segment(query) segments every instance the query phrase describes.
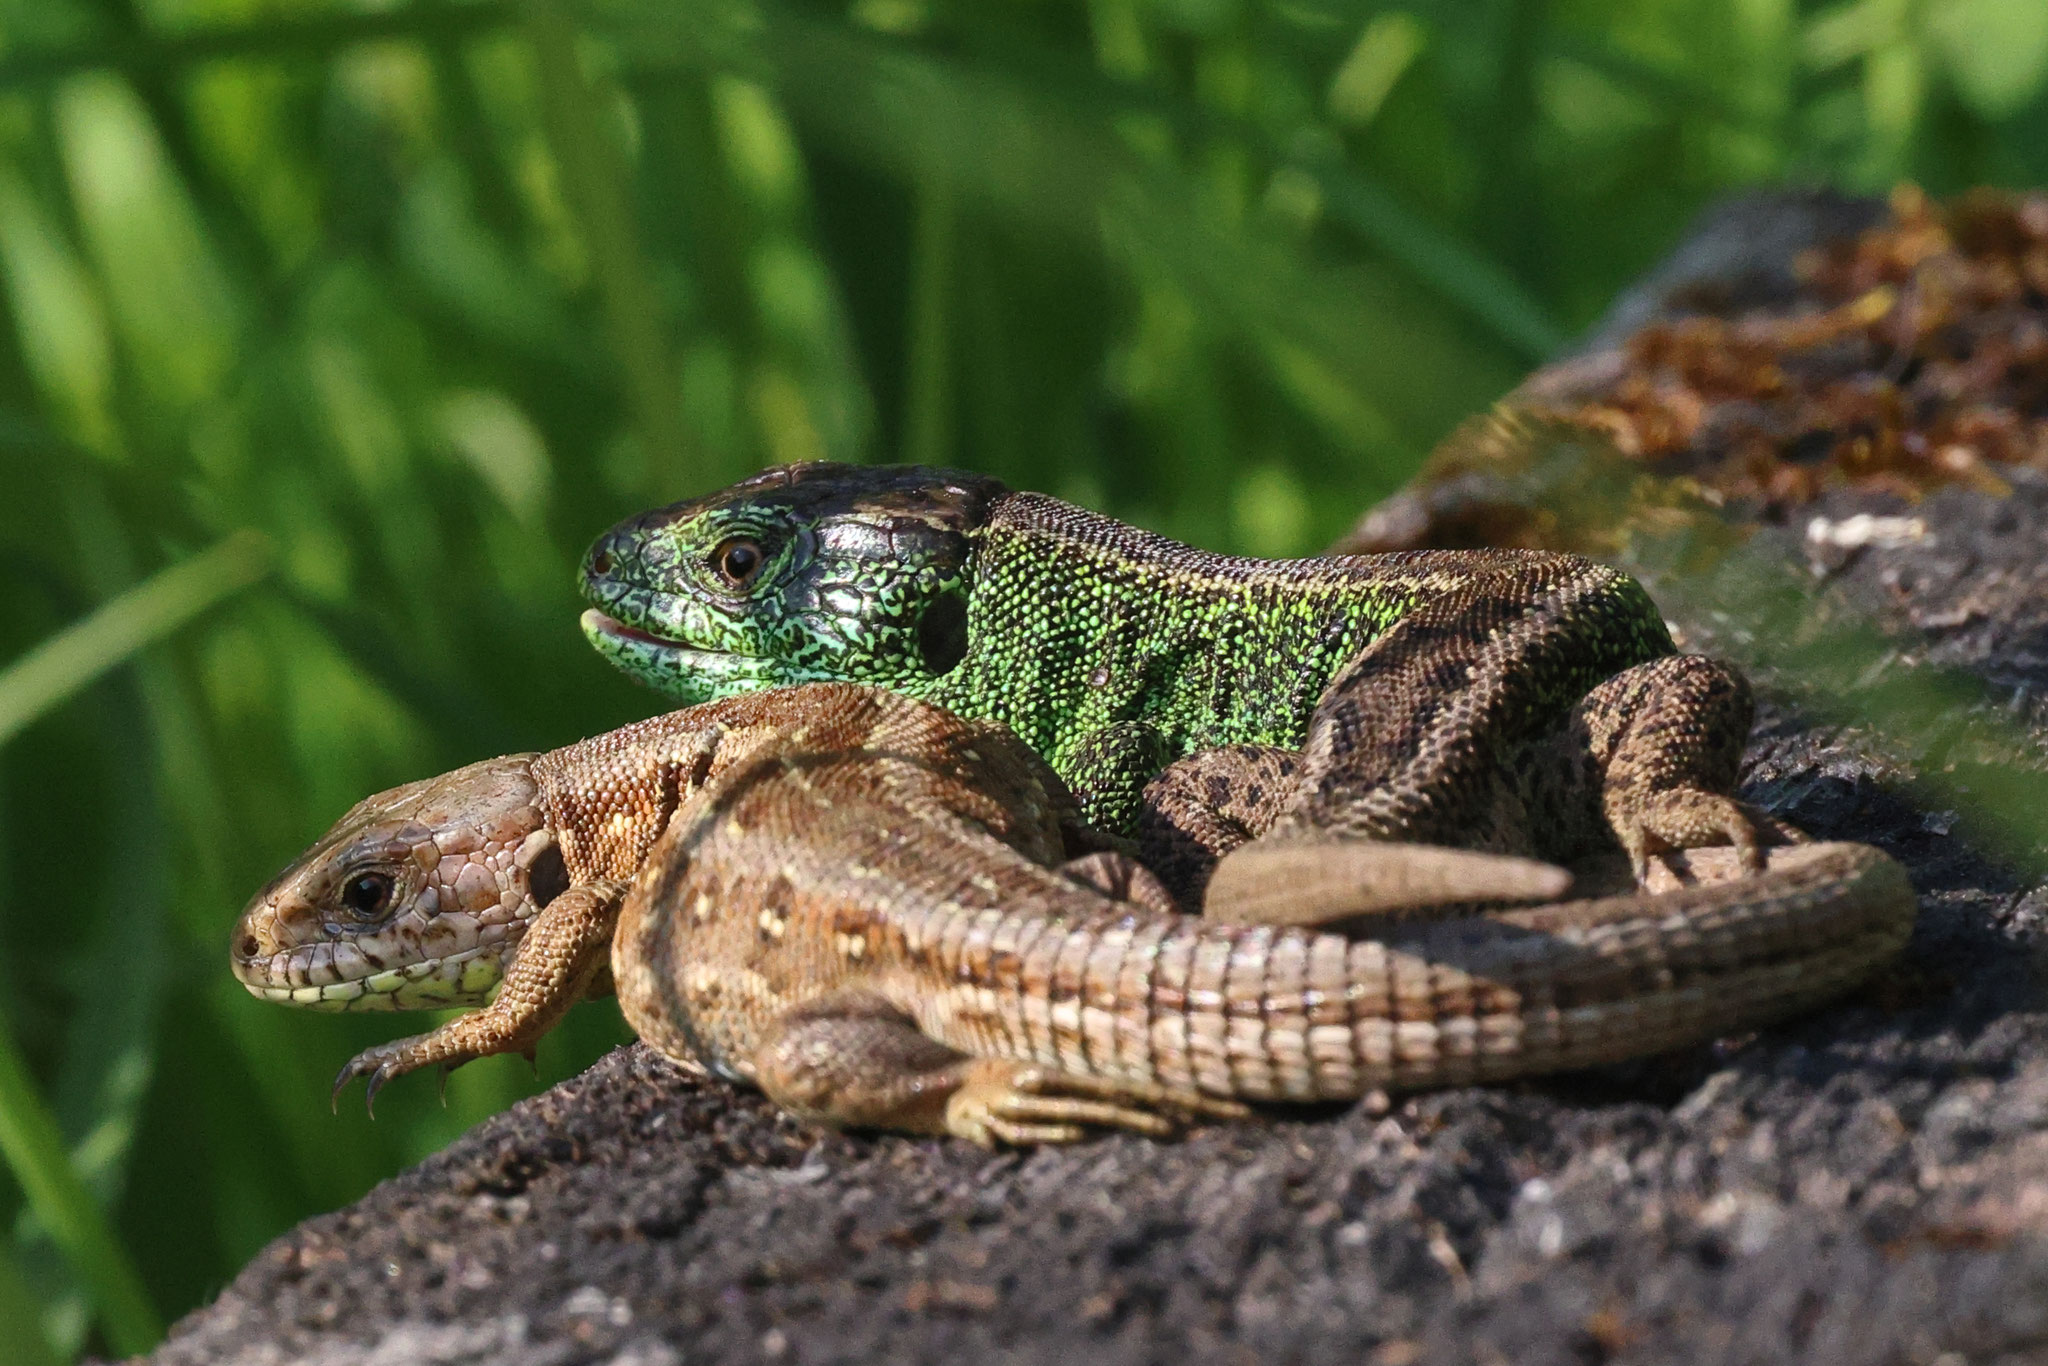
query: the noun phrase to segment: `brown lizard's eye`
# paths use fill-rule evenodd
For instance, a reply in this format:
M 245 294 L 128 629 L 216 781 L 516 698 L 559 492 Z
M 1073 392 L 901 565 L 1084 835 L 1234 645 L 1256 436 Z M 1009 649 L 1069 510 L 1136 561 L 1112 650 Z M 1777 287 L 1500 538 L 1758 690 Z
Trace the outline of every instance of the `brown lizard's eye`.
M 351 877 L 342 887 L 340 897 L 342 905 L 356 918 L 367 921 L 376 919 L 388 909 L 394 887 L 393 879 L 386 873 L 366 872 Z
M 732 587 L 745 587 L 757 576 L 765 559 L 759 544 L 749 537 L 730 537 L 720 542 L 713 550 L 712 563 L 718 574 Z

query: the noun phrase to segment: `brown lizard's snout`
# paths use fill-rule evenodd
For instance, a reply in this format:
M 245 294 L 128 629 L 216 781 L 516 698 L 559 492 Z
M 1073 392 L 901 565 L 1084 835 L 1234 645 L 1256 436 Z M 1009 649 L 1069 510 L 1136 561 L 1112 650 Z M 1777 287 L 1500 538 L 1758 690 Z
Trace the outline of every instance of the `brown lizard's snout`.
M 427 877 L 412 855 L 420 845 L 432 849 L 431 833 L 413 823 L 346 823 L 252 898 L 237 920 L 230 942 L 231 969 L 252 992 L 264 995 L 328 986 L 374 972 L 387 952 L 378 942 L 398 928 L 391 923 L 406 909 L 418 906 Z
M 539 804 L 527 754 L 496 759 L 379 794 L 351 810 L 312 849 L 252 898 L 239 917 L 229 944 L 231 965 L 239 981 L 260 997 L 332 1009 L 397 1008 L 478 1003 L 493 985 L 526 924 L 558 886 L 561 860 Z
M 231 955 L 238 977 L 242 974 L 244 964 L 261 957 L 268 957 L 281 947 L 277 929 L 277 900 L 285 885 L 289 873 L 279 876 L 256 893 L 237 918 L 231 941 Z
M 280 933 L 280 907 L 267 891 L 245 908 L 236 923 L 231 952 L 239 972 L 244 965 L 269 957 L 286 947 L 285 937 Z
M 236 922 L 231 951 L 238 964 L 251 963 L 320 941 L 326 923 L 320 907 L 299 889 L 281 879 L 255 896 Z

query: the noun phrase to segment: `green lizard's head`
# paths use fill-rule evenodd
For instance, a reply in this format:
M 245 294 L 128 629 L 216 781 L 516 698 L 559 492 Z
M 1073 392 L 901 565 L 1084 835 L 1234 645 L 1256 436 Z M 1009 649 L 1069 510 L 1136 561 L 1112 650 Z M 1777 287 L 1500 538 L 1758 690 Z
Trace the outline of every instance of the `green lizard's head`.
M 994 479 L 959 471 L 913 467 L 866 467 L 820 462 L 773 468 L 719 492 L 636 516 L 601 536 L 583 561 L 583 590 L 596 609 L 583 614 L 583 631 L 598 651 L 627 673 L 685 705 L 774 686 L 843 679 L 913 691 L 959 664 L 966 647 L 967 565 L 972 539 L 1006 489 Z
M 230 954 L 233 972 L 251 993 L 264 999 L 327 1010 L 417 1009 L 485 1004 L 529 923 L 568 884 L 562 852 L 542 812 L 529 754 L 486 761 L 369 797 L 345 814 L 321 840 L 253 898 L 236 924 Z

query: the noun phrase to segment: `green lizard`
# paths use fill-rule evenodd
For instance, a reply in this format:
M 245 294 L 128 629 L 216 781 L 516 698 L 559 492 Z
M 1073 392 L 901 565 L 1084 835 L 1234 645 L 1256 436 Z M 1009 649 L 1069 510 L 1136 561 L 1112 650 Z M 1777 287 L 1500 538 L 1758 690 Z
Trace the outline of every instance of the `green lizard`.
M 1791 833 L 1729 797 L 1753 708 L 1745 681 L 1716 661 L 1678 654 L 1649 596 L 1626 574 L 1573 556 L 1527 551 L 1460 551 L 1264 562 L 1209 553 L 965 471 L 815 464 L 770 469 L 725 490 L 631 518 L 598 539 L 583 564 L 586 636 L 616 666 L 684 704 L 810 680 L 881 684 L 977 720 L 1001 721 L 1049 761 L 1099 827 L 1137 836 L 1146 858 L 1189 905 L 1220 855 L 1259 834 L 1338 836 L 1452 845 L 1567 861 L 1620 844 L 1640 872 L 1653 851 L 1727 841 L 1754 867 L 1759 844 Z

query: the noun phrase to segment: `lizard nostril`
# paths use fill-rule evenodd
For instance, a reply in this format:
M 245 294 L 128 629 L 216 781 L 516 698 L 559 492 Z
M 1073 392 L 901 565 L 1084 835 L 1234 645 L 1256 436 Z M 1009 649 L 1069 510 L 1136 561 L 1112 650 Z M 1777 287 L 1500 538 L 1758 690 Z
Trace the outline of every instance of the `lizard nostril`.
M 598 575 L 604 575 L 610 572 L 612 565 L 611 555 L 607 549 L 599 548 L 592 553 L 589 563 L 591 573 Z
M 245 934 L 242 938 L 239 946 L 240 956 L 246 959 L 252 959 L 256 957 L 261 949 L 255 934 Z

